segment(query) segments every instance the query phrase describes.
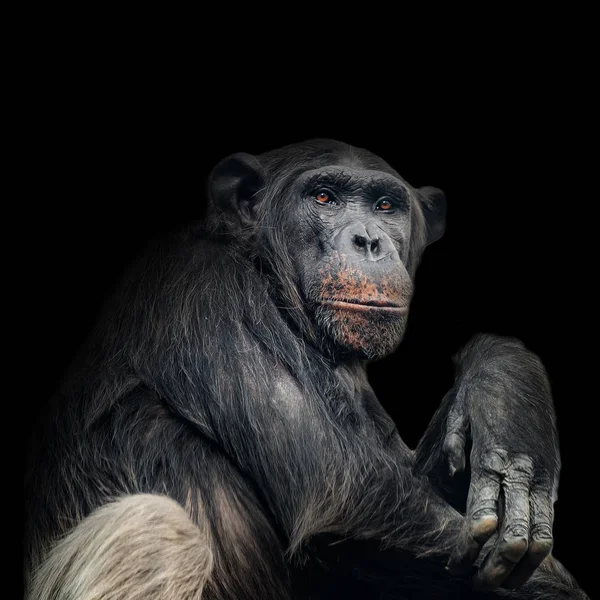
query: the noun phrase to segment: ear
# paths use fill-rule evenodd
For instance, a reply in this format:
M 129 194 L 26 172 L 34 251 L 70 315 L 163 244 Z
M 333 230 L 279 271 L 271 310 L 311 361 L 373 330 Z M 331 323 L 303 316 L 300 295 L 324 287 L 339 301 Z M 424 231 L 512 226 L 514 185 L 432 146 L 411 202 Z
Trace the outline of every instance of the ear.
M 445 231 L 446 205 L 446 199 L 444 193 L 440 190 L 433 187 L 428 186 L 417 189 L 417 192 L 421 202 L 421 207 L 425 220 L 427 231 L 427 239 L 426 244 L 428 245 L 440 239 Z
M 224 212 L 238 217 L 242 223 L 253 221 L 253 210 L 257 200 L 258 193 L 263 186 L 264 180 L 264 171 L 256 156 L 244 153 L 237 153 L 226 158 L 216 165 L 209 176 L 208 185 L 208 195 L 212 206 L 212 210 Z

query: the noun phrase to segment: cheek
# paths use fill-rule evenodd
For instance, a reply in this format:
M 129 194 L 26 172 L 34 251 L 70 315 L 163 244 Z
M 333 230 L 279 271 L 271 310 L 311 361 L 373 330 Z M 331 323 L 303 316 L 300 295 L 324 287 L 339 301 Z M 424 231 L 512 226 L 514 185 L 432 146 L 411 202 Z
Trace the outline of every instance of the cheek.
M 286 233 L 286 242 L 290 252 L 293 257 L 296 271 L 300 276 L 300 284 L 304 297 L 308 300 L 314 300 L 319 293 L 319 282 L 324 276 L 323 270 L 317 266 L 323 265 L 323 257 L 331 254 L 332 250 L 331 246 L 327 244 L 325 240 L 330 239 L 324 231 L 320 223 L 308 222 Z

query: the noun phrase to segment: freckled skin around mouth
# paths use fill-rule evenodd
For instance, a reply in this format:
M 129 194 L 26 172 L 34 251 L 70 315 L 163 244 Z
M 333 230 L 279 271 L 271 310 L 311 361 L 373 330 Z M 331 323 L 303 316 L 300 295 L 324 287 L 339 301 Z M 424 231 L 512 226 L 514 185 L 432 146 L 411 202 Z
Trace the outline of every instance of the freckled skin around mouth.
M 319 304 L 317 315 L 326 326 L 337 343 L 351 351 L 372 358 L 383 356 L 394 350 L 400 342 L 405 326 L 408 307 L 412 293 L 412 285 L 408 276 L 404 277 L 393 268 L 370 275 L 350 264 L 345 264 L 343 255 L 340 260 L 330 260 L 318 271 L 319 283 Z

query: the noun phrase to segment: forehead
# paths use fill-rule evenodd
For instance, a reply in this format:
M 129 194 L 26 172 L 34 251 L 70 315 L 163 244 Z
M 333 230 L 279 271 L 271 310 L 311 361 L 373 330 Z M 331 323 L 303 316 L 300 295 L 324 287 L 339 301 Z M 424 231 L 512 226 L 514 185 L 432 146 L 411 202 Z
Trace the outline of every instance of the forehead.
M 408 193 L 410 192 L 410 186 L 397 175 L 384 171 L 376 169 L 371 169 L 354 165 L 347 165 L 333 164 L 307 170 L 300 174 L 297 179 L 298 185 L 302 186 L 327 182 L 341 186 L 361 187 L 366 186 L 370 186 L 375 184 L 379 187 L 399 190 Z

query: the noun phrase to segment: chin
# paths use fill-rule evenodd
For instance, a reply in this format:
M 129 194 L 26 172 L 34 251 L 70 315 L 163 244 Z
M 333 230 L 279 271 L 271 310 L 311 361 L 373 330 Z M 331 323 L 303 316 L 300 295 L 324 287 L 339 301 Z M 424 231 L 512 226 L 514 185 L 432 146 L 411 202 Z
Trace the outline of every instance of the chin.
M 387 310 L 375 307 L 361 305 L 348 307 L 335 304 L 322 304 L 317 308 L 316 317 L 319 328 L 325 332 L 333 352 L 337 356 L 351 357 L 361 360 L 376 360 L 385 357 L 397 349 L 403 337 L 406 325 L 407 310 Z

